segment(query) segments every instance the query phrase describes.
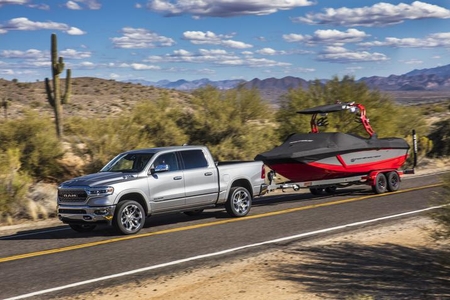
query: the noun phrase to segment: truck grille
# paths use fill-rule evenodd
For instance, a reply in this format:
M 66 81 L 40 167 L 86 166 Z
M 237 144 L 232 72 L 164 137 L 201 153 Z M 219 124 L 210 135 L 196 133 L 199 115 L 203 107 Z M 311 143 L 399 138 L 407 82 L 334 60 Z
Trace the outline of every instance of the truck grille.
M 87 192 L 83 189 L 59 189 L 58 192 L 58 200 L 61 202 L 71 202 L 69 203 L 78 202 L 82 202 L 86 201 L 87 197 Z

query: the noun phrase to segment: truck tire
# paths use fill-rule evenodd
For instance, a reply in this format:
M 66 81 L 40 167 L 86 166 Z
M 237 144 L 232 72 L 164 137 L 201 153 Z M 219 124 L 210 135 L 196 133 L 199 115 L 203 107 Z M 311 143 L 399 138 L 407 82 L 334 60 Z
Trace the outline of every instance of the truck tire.
M 145 215 L 143 207 L 137 202 L 133 200 L 126 200 L 118 203 L 115 212 L 113 223 L 114 226 L 118 232 L 125 235 L 134 234 L 141 230 L 145 223 Z
M 94 224 L 69 224 L 69 225 L 74 231 L 82 233 L 89 232 L 93 231 L 96 227 L 96 225 Z
M 237 186 L 231 188 L 228 198 L 225 204 L 225 207 L 228 214 L 233 217 L 241 217 L 246 216 L 249 212 L 251 208 L 252 202 L 252 196 L 250 192 L 246 188 Z

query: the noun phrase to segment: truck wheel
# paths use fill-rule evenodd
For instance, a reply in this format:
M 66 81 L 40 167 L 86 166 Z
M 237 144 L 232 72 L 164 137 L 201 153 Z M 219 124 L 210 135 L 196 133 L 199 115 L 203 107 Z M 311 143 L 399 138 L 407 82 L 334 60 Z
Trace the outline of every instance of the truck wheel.
M 374 182 L 372 186 L 372 190 L 377 194 L 381 194 L 387 191 L 387 181 L 386 176 L 382 173 L 378 173 L 375 178 Z
M 92 224 L 69 224 L 70 227 L 75 231 L 82 233 L 89 232 L 93 231 L 96 227 L 96 225 Z
M 391 192 L 397 191 L 400 187 L 400 177 L 398 173 L 394 171 L 387 173 L 387 190 Z
M 114 227 L 121 233 L 126 235 L 138 233 L 141 230 L 145 223 L 145 219 L 144 210 L 141 205 L 137 202 L 132 200 L 124 200 L 126 201 L 119 202 L 116 209 L 114 218 L 113 223 Z
M 252 201 L 252 196 L 250 192 L 246 188 L 236 186 L 238 187 L 232 187 L 229 194 L 228 199 L 225 204 L 225 207 L 228 214 L 233 217 L 241 217 L 246 216 L 249 212 L 251 207 Z

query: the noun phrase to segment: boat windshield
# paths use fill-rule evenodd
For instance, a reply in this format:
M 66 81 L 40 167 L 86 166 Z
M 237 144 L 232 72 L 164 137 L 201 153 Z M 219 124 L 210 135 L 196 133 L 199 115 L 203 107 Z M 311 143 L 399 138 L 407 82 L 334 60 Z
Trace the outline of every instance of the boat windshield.
M 113 159 L 105 166 L 99 172 L 139 172 L 143 171 L 153 155 L 153 153 L 126 153 L 117 156 Z

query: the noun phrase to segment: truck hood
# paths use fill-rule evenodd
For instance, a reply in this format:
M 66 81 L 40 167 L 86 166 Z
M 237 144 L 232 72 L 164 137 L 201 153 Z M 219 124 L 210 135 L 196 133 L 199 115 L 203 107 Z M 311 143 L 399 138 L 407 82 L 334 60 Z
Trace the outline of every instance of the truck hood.
M 132 173 L 110 172 L 101 172 L 78 177 L 64 182 L 60 186 L 64 187 L 85 186 L 91 186 L 89 187 L 98 186 L 105 186 L 120 182 L 129 181 L 138 178 L 139 173 Z

